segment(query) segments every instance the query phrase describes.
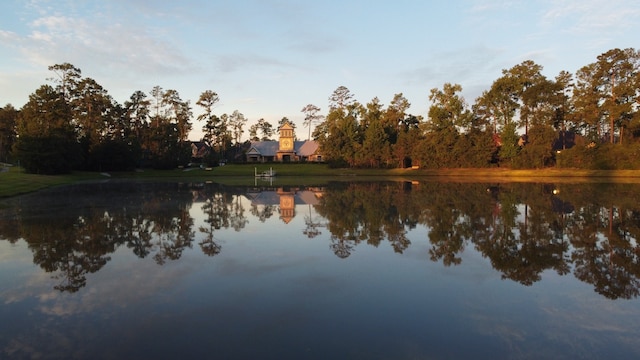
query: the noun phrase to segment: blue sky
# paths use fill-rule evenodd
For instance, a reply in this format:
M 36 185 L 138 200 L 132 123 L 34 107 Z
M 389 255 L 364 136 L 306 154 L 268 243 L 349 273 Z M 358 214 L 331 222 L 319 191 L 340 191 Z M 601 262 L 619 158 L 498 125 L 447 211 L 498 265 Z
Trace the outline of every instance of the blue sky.
M 147 93 L 156 85 L 179 92 L 183 100 L 190 100 L 196 116 L 201 112 L 195 103 L 204 90 L 213 90 L 219 94 L 220 102 L 214 112 L 219 115 L 237 110 L 249 118 L 249 125 L 261 117 L 275 125 L 285 115 L 298 125 L 300 138 L 304 135 L 301 108 L 313 103 L 326 113 L 329 97 L 338 86 L 346 86 L 358 101 L 365 104 L 377 96 L 386 107 L 396 93 L 402 93 L 411 103 L 410 113 L 427 117 L 429 90 L 449 82 L 462 84 L 463 95 L 470 105 L 504 70 L 529 59 L 544 67 L 543 74 L 553 79 L 562 69 L 574 73 L 581 67 L 595 61 L 598 55 L 613 48 L 640 48 L 640 0 L 542 0 L 536 1 L 474 0 L 431 1 L 415 0 L 374 1 L 214 0 L 153 1 L 149 0 L 4 0 L 0 5 L 0 106 L 10 103 L 20 109 L 28 100 L 28 96 L 52 76 L 47 66 L 68 62 L 81 69 L 83 76 L 92 78 L 102 85 L 117 102 L 124 103 L 137 89 Z M 199 139 L 202 125 L 195 120 L 191 139 Z

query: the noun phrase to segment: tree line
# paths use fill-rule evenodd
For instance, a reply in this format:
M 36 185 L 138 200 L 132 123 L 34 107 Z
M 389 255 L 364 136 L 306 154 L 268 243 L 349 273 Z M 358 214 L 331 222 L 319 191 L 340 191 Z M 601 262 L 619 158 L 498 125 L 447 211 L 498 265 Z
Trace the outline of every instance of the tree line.
M 461 95 L 462 85 L 445 83 L 442 88 L 432 88 L 429 95 L 430 107 L 426 118 L 408 113 L 410 105 L 401 93 L 394 96 L 386 108 L 377 97 L 364 105 L 354 100 L 354 95 L 344 86 L 337 88 L 329 99 L 329 111 L 325 119 L 315 130 L 314 137 L 319 142 L 324 157 L 338 166 L 373 167 L 390 167 L 416 165 L 429 168 L 476 167 L 504 166 L 518 168 L 539 168 L 552 166 L 607 169 L 640 167 L 639 147 L 640 129 L 640 53 L 633 48 L 610 50 L 598 56 L 596 61 L 581 68 L 574 75 L 563 70 L 552 80 L 542 74 L 543 66 L 528 60 L 502 71 L 502 75 L 470 105 Z
M 410 103 L 401 93 L 396 94 L 387 107 L 376 97 L 366 104 L 359 103 L 347 87 L 341 85 L 330 95 L 327 115 L 322 115 L 320 107 L 310 104 L 301 109 L 309 137 L 317 141 L 324 159 L 334 166 L 367 167 L 399 167 L 418 166 L 427 168 L 478 167 L 504 166 L 517 168 L 572 167 L 595 169 L 640 168 L 640 114 L 640 52 L 632 48 L 610 50 L 598 56 L 595 62 L 582 67 L 574 75 L 564 70 L 551 80 L 542 74 L 543 66 L 528 60 L 502 71 L 502 75 L 470 105 L 461 95 L 462 85 L 445 83 L 442 88 L 431 89 L 428 98 L 431 104 L 426 117 L 409 113 Z M 156 86 L 147 94 L 138 90 L 123 104 L 117 103 L 100 84 L 90 78 L 81 76 L 81 70 L 68 63 L 50 66 L 52 85 L 43 85 L 29 96 L 29 101 L 19 110 L 8 104 L 0 110 L 0 162 L 19 162 L 28 172 L 54 174 L 80 169 L 102 171 L 124 170 L 138 167 L 171 168 L 188 163 L 191 159 L 191 146 L 188 136 L 193 127 L 193 108 L 177 91 Z M 203 124 L 203 139 L 212 149 L 206 161 L 213 164 L 222 158 L 241 162 L 248 143 L 241 140 L 248 120 L 239 110 L 218 116 L 213 112 L 220 98 L 212 89 L 202 92 L 196 104 L 203 111 L 195 119 Z M 249 129 L 249 140 L 271 140 L 275 133 L 274 125 L 260 118 Z M 284 116 L 278 125 L 289 120 Z
M 0 110 L 0 162 L 19 162 L 27 172 L 47 174 L 65 173 L 77 169 L 100 171 L 129 170 L 138 167 L 148 167 L 164 169 L 186 164 L 192 159 L 191 142 L 187 139 L 193 127 L 193 109 L 189 101 L 183 100 L 177 90 L 154 86 L 148 94 L 136 90 L 124 104 L 117 103 L 99 83 L 89 77 L 82 77 L 80 69 L 68 63 L 49 66 L 54 75 L 50 80 L 54 85 L 43 85 L 30 95 L 27 103 L 19 111 L 9 104 Z M 214 149 L 207 161 L 214 161 L 223 156 L 234 156 L 240 152 L 240 142 L 247 120 L 239 111 L 217 117 L 212 111 L 219 99 L 215 92 L 206 89 L 195 104 L 202 108 L 202 114 L 196 118 L 203 123 L 204 140 Z

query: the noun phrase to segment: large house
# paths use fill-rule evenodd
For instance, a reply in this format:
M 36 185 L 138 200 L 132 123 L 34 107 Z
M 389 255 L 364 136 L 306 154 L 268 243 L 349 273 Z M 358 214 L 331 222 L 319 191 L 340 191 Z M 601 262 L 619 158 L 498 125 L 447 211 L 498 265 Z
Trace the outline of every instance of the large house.
M 295 140 L 294 128 L 290 123 L 286 122 L 278 128 L 279 136 L 279 141 L 254 141 L 246 153 L 247 161 L 252 162 L 322 162 L 322 157 L 318 152 L 318 143 L 312 140 L 300 141 Z

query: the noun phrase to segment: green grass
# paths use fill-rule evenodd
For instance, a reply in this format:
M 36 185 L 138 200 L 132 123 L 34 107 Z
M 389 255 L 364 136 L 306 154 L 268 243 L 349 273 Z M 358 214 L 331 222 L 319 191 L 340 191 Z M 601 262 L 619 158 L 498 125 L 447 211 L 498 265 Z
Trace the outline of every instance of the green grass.
M 5 167 L 0 174 L 0 198 L 12 196 L 36 191 L 55 186 L 63 185 L 77 182 L 98 179 L 104 179 L 104 176 L 97 173 L 78 172 L 67 175 L 45 175 L 29 174 L 25 173 L 23 169 L 19 167 Z
M 324 164 L 234 164 L 225 166 L 203 169 L 147 170 L 134 172 L 112 173 L 113 177 L 122 178 L 149 178 L 202 177 L 219 177 L 228 176 L 253 178 L 255 171 L 262 172 L 271 169 L 277 173 L 277 177 L 298 177 L 317 176 L 342 177 L 365 176 L 397 176 L 420 177 L 488 177 L 492 178 L 501 177 L 582 177 L 586 176 L 629 177 L 640 177 L 640 171 L 633 170 L 603 171 L 564 169 L 545 169 L 513 170 L 502 168 L 470 169 L 333 169 Z
M 280 177 L 332 176 L 330 177 L 345 176 L 365 176 L 396 175 L 393 170 L 377 169 L 332 169 L 324 164 L 296 164 L 233 164 L 224 166 L 205 169 L 196 168 L 186 169 L 164 170 L 148 170 L 132 172 L 112 173 L 111 175 L 116 178 L 135 178 L 139 179 L 152 178 L 173 178 L 178 177 L 182 178 L 207 177 L 247 177 L 253 180 L 255 171 L 260 172 L 272 170 Z
M 398 180 L 411 181 L 518 182 L 606 182 L 640 183 L 640 170 L 622 170 L 602 171 L 567 169 L 513 170 L 501 168 L 477 169 L 333 169 L 324 164 L 232 164 L 226 166 L 204 169 L 145 170 L 143 171 L 110 173 L 110 177 L 97 173 L 77 172 L 67 175 L 52 176 L 28 174 L 18 167 L 9 167 L 0 172 L 0 198 L 36 191 L 50 187 L 92 180 L 102 180 L 107 178 L 158 181 L 164 180 L 171 181 L 179 180 L 190 181 L 212 181 L 228 185 L 250 186 L 259 185 L 268 185 L 273 182 L 269 179 L 254 179 L 254 169 L 260 172 L 273 168 L 277 175 L 272 184 L 279 186 L 296 185 L 322 185 L 332 181 Z

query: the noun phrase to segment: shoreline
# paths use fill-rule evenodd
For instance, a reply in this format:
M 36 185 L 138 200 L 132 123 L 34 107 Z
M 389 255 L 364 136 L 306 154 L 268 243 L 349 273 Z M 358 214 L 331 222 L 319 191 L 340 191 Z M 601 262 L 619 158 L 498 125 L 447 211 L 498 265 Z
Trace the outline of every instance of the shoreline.
M 39 191 L 50 187 L 97 180 L 107 181 L 111 179 L 119 180 L 213 181 L 226 185 L 239 185 L 248 186 L 256 181 L 254 174 L 254 167 L 271 167 L 278 173 L 273 186 L 288 186 L 335 181 L 374 181 L 379 180 L 406 181 L 482 182 L 512 182 L 597 183 L 615 183 L 640 184 L 640 170 L 595 170 L 573 169 L 524 169 L 520 170 L 500 168 L 412 169 L 330 169 L 327 165 L 309 164 L 234 164 L 220 167 L 203 169 L 145 170 L 127 172 L 99 173 L 78 172 L 64 175 L 46 175 L 26 174 L 18 167 L 4 167 L 0 173 L 0 199 Z

